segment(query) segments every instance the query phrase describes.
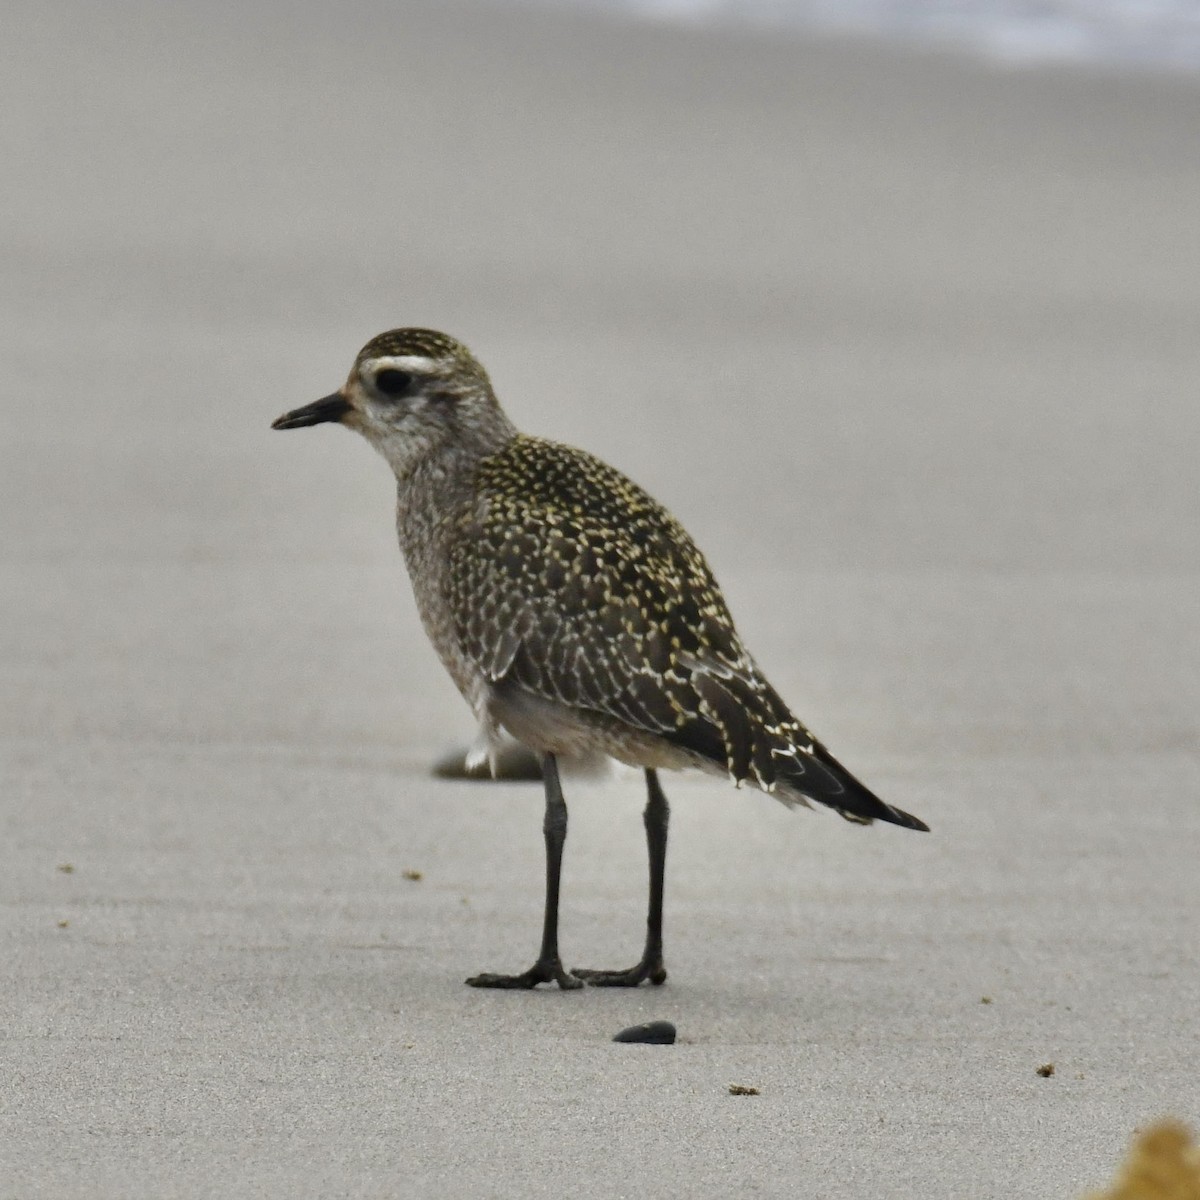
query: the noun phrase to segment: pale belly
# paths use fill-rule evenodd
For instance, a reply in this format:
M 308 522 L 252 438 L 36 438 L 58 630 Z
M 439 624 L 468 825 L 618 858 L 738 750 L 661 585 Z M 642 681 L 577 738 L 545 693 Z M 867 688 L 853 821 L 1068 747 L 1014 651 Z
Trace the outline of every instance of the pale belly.
M 701 765 L 694 756 L 649 733 L 635 729 L 615 719 L 548 700 L 519 687 L 502 684 L 488 686 L 485 704 L 490 719 L 532 750 L 570 757 L 586 757 L 600 752 L 630 766 L 642 768 L 673 769 Z

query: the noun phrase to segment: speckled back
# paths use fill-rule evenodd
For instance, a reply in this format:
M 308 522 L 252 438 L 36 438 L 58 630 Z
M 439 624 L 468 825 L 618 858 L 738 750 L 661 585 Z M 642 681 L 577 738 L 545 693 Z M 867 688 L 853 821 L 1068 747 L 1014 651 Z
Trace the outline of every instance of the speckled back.
M 682 526 L 659 504 L 619 472 L 581 450 L 520 435 L 503 450 L 479 464 L 474 478 L 478 504 L 464 519 L 451 548 L 447 579 L 457 638 L 490 681 L 512 680 L 539 696 L 615 718 L 725 766 L 734 777 L 774 785 L 778 752 L 794 753 L 794 738 L 804 735 L 743 647 L 708 565 Z

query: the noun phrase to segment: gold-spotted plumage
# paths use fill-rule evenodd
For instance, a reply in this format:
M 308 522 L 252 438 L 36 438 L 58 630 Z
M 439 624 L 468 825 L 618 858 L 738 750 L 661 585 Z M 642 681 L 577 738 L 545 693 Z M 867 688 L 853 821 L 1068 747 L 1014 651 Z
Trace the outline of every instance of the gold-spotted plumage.
M 615 470 L 581 450 L 520 435 L 480 464 L 474 478 L 479 507 L 465 515 L 450 551 L 449 599 L 458 638 L 494 683 L 507 679 L 543 697 L 616 721 L 611 737 L 619 743 L 622 722 L 636 734 L 658 735 L 679 749 L 721 762 L 738 782 L 749 778 L 771 790 L 777 777 L 773 750 L 811 744 L 811 737 L 794 725 L 744 649 L 706 561 L 680 524 L 645 492 Z M 737 718 L 747 701 L 754 707 L 745 721 Z
M 555 763 L 559 754 L 600 751 L 646 769 L 649 792 L 646 821 L 651 858 L 651 906 L 646 953 L 633 971 L 587 973 L 590 983 L 661 982 L 661 893 L 668 807 L 654 772 L 660 767 L 693 766 L 726 772 L 736 783 L 749 782 L 789 803 L 820 802 L 859 824 L 880 820 L 924 830 L 920 820 L 884 803 L 846 771 L 787 708 L 743 645 L 709 566 L 679 522 L 625 475 L 583 451 L 519 433 L 500 409 L 485 371 L 459 341 L 432 330 L 403 329 L 381 334 L 362 348 L 346 385 L 332 396 L 279 418 L 277 429 L 337 420 L 361 432 L 389 461 L 398 483 L 397 526 L 422 620 L 431 641 L 490 738 L 502 727 L 544 757 L 547 800 L 548 889 L 543 948 L 535 967 L 521 976 L 478 976 L 477 986 L 523 987 L 554 979 L 566 988 L 579 983 L 557 960 L 557 873 L 567 820 Z
M 896 814 L 849 776 L 787 708 L 745 648 L 707 563 L 679 521 L 627 477 L 584 451 L 520 434 L 478 465 L 471 484 L 474 501 L 461 515 L 449 544 L 446 598 L 459 644 L 492 684 L 507 683 L 600 719 L 595 732 L 620 759 L 628 741 L 633 762 L 646 735 L 662 739 L 695 765 L 720 764 L 736 783 L 751 782 L 791 803 L 815 798 L 857 822 Z

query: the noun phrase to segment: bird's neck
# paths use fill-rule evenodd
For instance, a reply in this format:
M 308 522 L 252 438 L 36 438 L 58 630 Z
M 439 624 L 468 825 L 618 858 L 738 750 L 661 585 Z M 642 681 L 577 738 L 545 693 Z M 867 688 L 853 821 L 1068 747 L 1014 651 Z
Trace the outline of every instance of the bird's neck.
M 504 449 L 518 433 L 502 412 L 497 412 L 500 421 L 488 427 L 456 432 L 455 438 L 428 447 L 426 452 L 392 464 L 397 483 L 397 523 L 402 548 L 410 564 L 414 556 L 438 555 L 442 538 L 448 534 L 448 529 L 468 510 L 473 510 L 476 502 L 476 474 L 482 461 Z
M 467 410 L 417 411 L 396 430 L 379 434 L 367 430 L 366 435 L 392 468 L 402 495 L 408 489 L 424 490 L 434 481 L 471 475 L 480 461 L 502 450 L 517 434 L 517 429 L 493 399 L 489 405 L 473 405 Z

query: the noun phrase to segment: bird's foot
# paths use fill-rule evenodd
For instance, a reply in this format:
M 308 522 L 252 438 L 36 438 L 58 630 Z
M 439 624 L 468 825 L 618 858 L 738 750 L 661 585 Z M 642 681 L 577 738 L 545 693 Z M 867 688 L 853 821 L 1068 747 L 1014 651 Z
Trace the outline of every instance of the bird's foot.
M 506 989 L 510 990 L 531 989 L 541 983 L 557 983 L 561 990 L 574 990 L 584 987 L 582 980 L 562 966 L 561 960 L 557 957 L 538 960 L 529 970 L 517 975 L 508 975 L 492 973 L 484 973 L 468 978 L 465 982 L 471 987 Z
M 635 966 L 627 970 L 600 970 L 575 968 L 571 973 L 591 986 L 598 987 L 635 987 L 647 979 L 652 985 L 659 986 L 667 980 L 667 973 L 661 957 L 649 960 L 644 959 Z

